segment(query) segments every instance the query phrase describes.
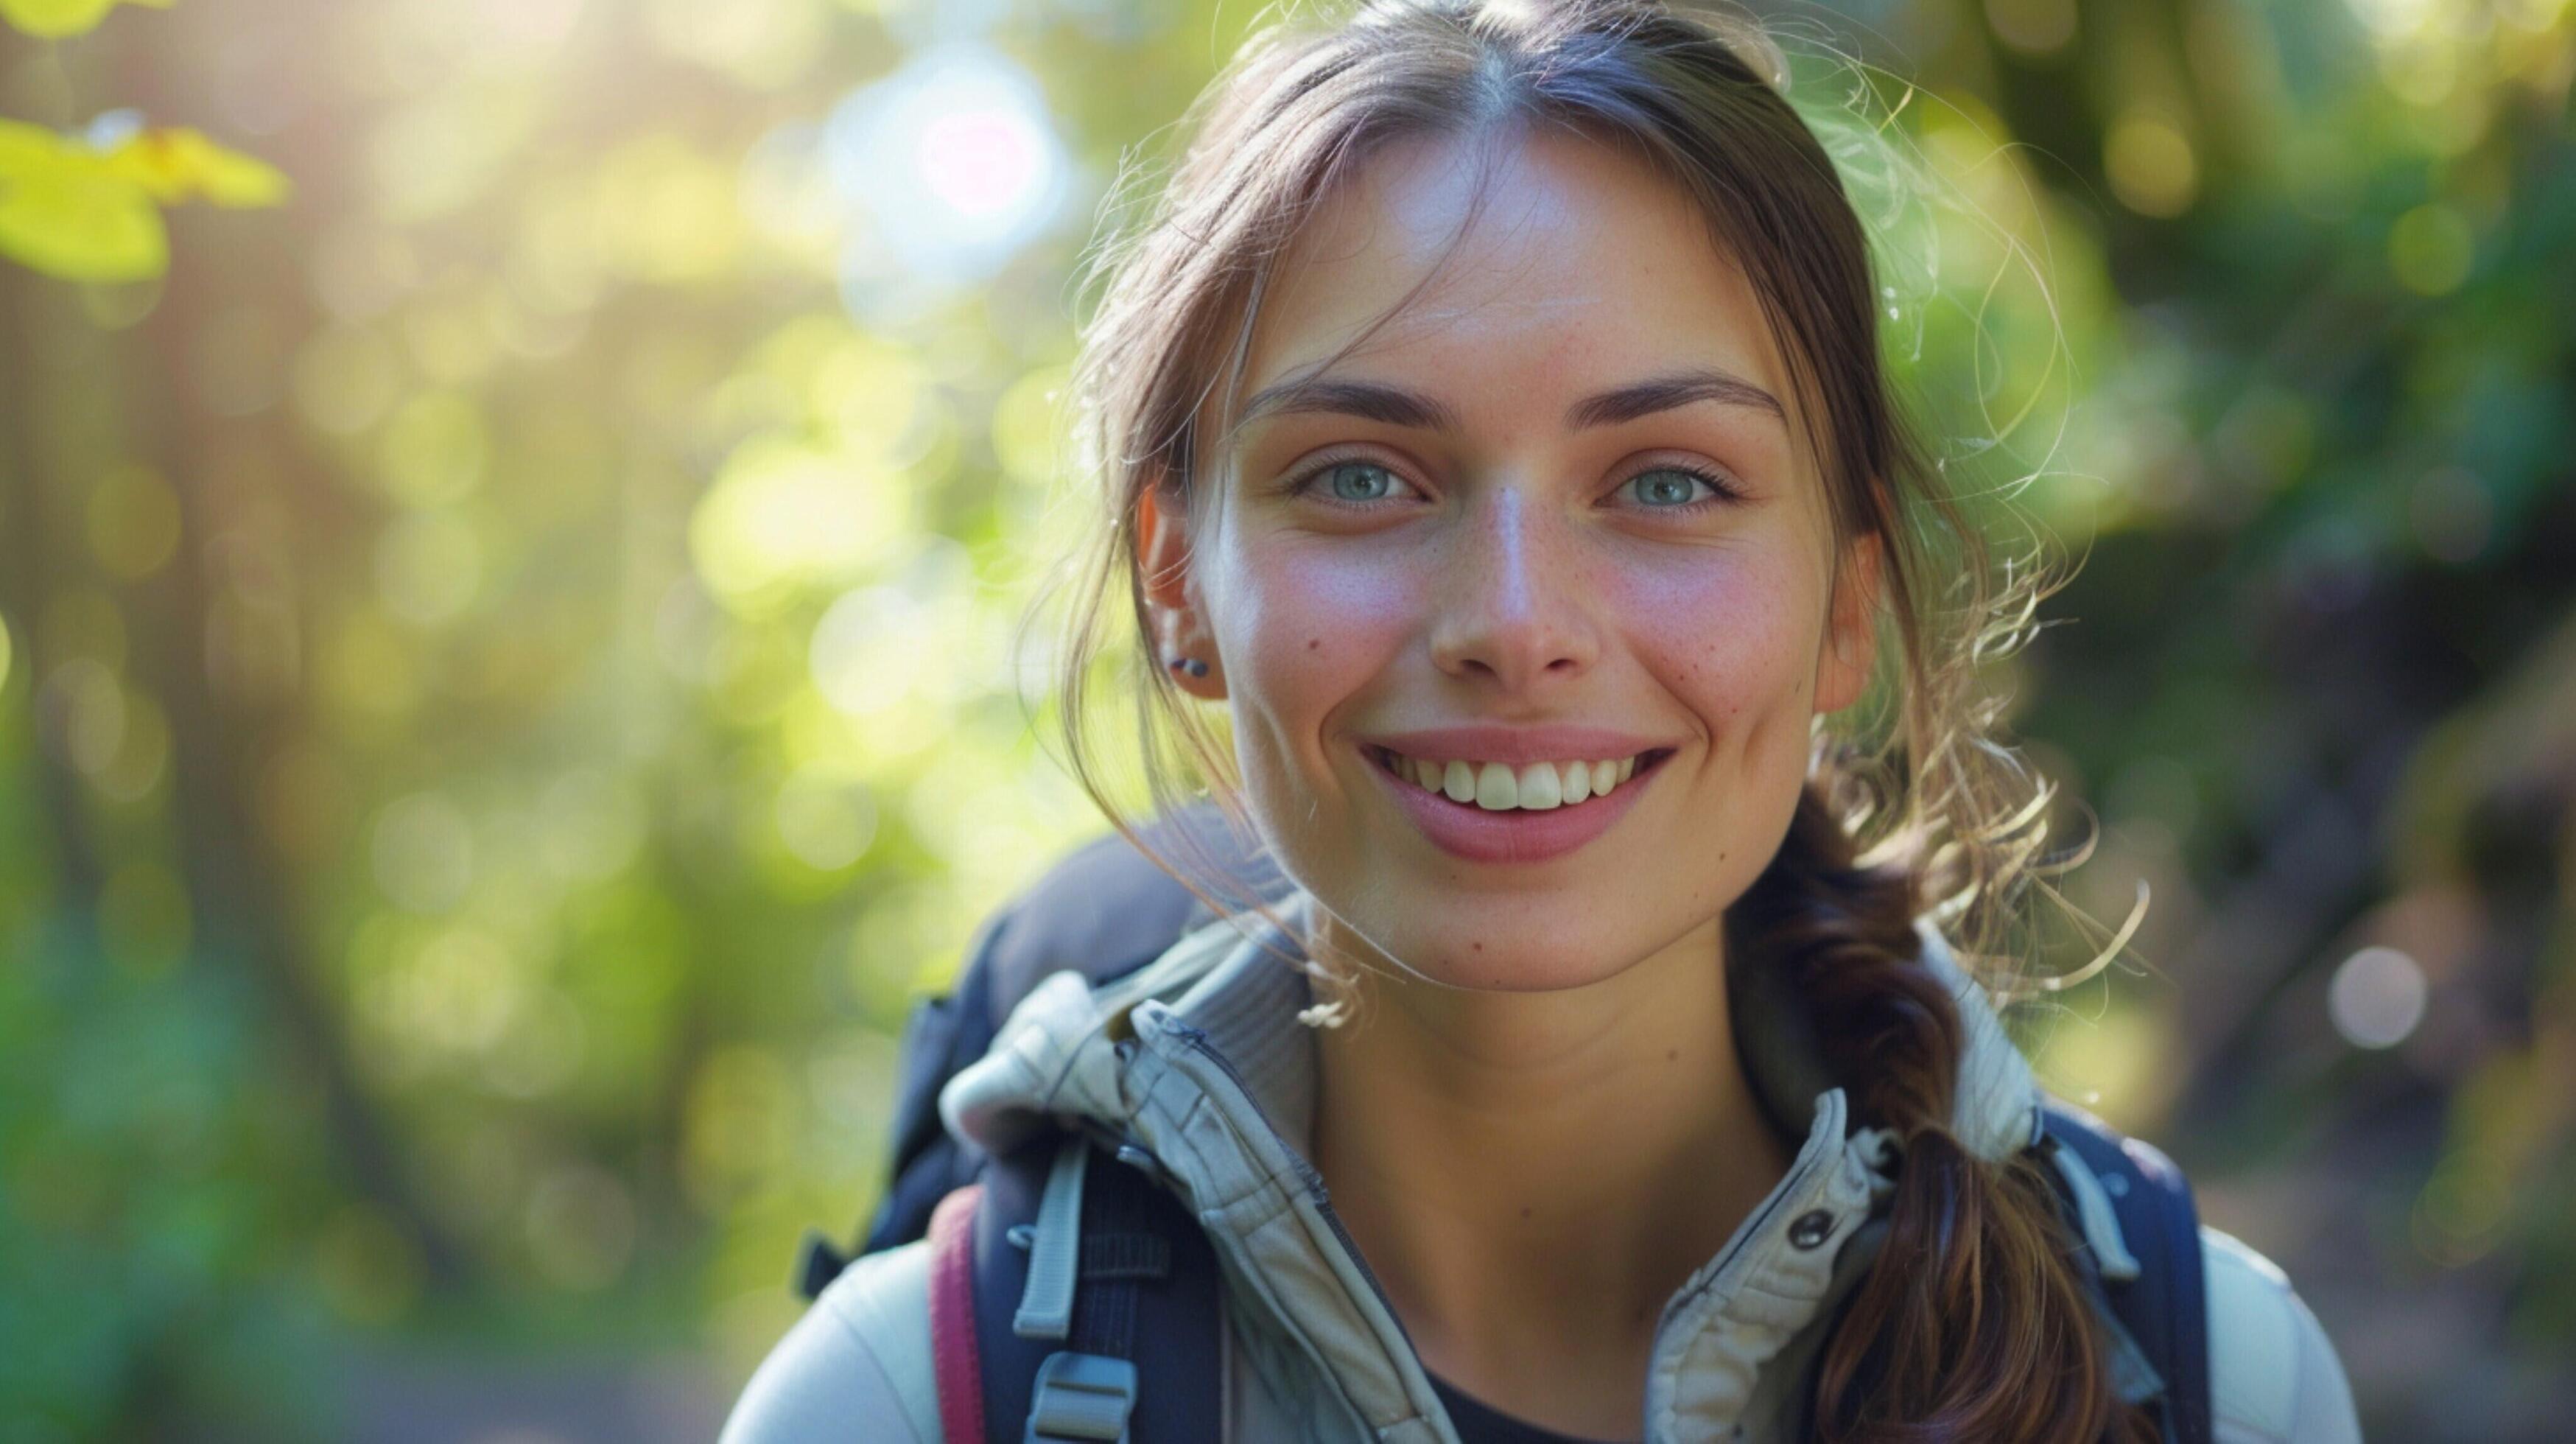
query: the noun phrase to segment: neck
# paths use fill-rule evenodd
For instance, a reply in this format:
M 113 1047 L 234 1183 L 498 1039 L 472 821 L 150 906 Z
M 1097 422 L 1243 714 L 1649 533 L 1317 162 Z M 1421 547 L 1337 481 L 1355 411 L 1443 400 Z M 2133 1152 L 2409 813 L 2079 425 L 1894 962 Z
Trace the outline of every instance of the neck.
M 1728 1013 L 1721 924 L 1716 919 L 1601 983 L 1553 992 L 1511 993 L 1442 987 L 1399 972 L 1365 971 L 1356 1018 L 1319 1034 L 1313 1154 L 1341 1214 L 1430 1367 L 1497 1406 L 1575 1432 L 1634 1434 L 1648 1353 L 1663 1304 L 1785 1174 L 1793 1153 L 1762 1117 L 1738 1060 Z

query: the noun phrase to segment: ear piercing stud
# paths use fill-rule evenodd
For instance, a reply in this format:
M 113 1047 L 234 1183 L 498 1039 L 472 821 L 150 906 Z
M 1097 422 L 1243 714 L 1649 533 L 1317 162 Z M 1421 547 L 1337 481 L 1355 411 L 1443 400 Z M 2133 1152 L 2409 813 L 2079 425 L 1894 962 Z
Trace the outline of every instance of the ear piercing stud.
M 1173 657 L 1167 661 L 1167 666 L 1176 671 L 1183 672 L 1194 678 L 1207 676 L 1209 668 L 1205 661 L 1194 658 Z

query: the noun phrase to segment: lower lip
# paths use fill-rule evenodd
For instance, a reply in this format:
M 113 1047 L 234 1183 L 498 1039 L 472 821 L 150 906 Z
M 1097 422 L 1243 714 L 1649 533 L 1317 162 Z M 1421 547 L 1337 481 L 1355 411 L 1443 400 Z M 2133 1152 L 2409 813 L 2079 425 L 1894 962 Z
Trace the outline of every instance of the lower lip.
M 1529 864 L 1547 861 L 1574 852 L 1606 832 L 1634 803 L 1648 780 L 1660 770 L 1660 758 L 1652 766 L 1642 761 L 1629 779 L 1616 785 L 1608 795 L 1553 809 L 1488 811 L 1471 803 L 1459 803 L 1397 776 L 1364 747 L 1361 762 L 1389 788 L 1398 804 L 1434 844 L 1457 858 L 1488 864 Z

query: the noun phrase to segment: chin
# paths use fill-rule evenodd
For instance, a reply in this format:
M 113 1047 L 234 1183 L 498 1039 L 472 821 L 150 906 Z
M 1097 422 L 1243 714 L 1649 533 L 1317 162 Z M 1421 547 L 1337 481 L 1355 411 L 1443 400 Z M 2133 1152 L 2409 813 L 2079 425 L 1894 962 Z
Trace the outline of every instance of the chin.
M 1544 920 L 1511 915 L 1518 910 L 1490 908 L 1484 900 L 1469 900 L 1457 909 L 1424 909 L 1417 900 L 1391 914 L 1378 908 L 1344 909 L 1329 891 L 1310 889 L 1339 922 L 1340 929 L 1373 946 L 1386 960 L 1368 959 L 1373 966 L 1388 966 L 1446 986 L 1497 992 L 1548 992 L 1583 987 L 1619 974 L 1652 951 L 1646 940 L 1610 938 L 1584 927 L 1550 928 Z
M 1578 965 L 1579 955 L 1551 949 L 1539 950 L 1516 946 L 1500 950 L 1426 951 L 1413 965 L 1415 971 L 1440 984 L 1482 991 L 1518 993 L 1546 993 L 1588 986 L 1615 975 L 1635 960 L 1624 960 L 1612 966 Z

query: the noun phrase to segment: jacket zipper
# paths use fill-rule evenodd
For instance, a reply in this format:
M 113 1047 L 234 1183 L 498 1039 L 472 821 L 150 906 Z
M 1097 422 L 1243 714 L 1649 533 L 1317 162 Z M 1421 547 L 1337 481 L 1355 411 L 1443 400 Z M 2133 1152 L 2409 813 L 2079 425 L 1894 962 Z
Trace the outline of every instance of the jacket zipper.
M 1659 1345 L 1667 1334 L 1674 1314 L 1714 1286 L 1722 1273 L 1757 1239 L 1769 1222 L 1786 1204 L 1788 1199 L 1802 1187 L 1808 1174 L 1830 1163 L 1831 1154 L 1813 1161 L 1804 1171 L 1794 1166 L 1781 1180 L 1752 1217 L 1751 1223 L 1739 1230 L 1737 1247 L 1724 1253 L 1697 1287 L 1678 1293 L 1667 1301 L 1659 1316 L 1655 1337 Z

